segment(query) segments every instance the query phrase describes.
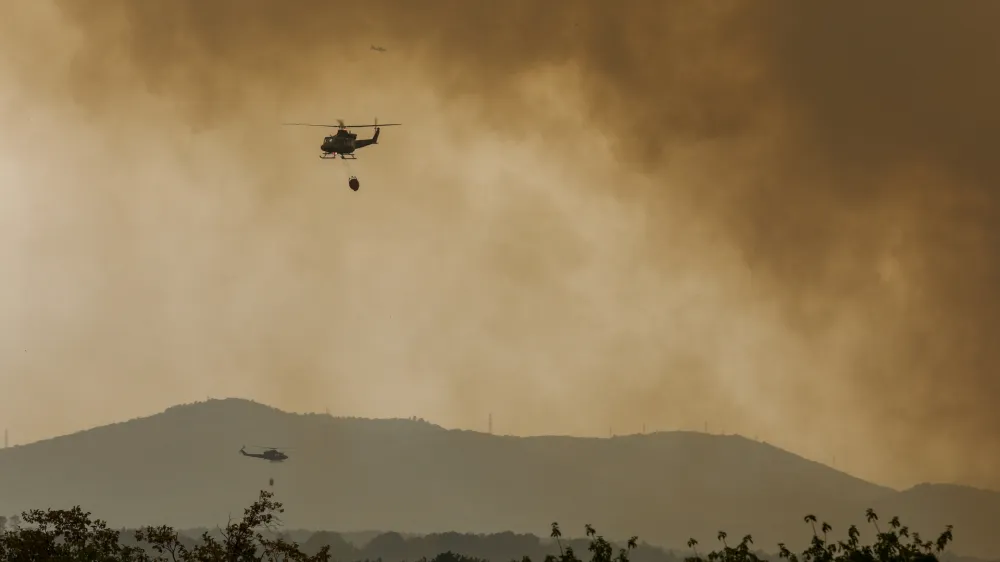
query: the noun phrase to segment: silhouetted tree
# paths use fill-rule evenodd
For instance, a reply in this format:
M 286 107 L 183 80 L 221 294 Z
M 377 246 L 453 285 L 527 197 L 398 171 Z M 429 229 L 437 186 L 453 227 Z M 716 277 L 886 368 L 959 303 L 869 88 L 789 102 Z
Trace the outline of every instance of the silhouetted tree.
M 550 537 L 556 540 L 558 546 L 560 551 L 560 556 L 563 556 L 564 554 L 561 542 L 562 533 L 557 522 L 553 522 L 551 525 L 551 530 Z
M 782 543 L 778 544 L 780 557 L 791 562 L 937 562 L 938 557 L 952 540 L 952 528 L 949 524 L 935 542 L 923 541 L 917 533 L 912 533 L 895 517 L 890 521 L 890 531 L 882 532 L 877 522 L 879 518 L 872 509 L 867 509 L 865 518 L 876 529 L 876 542 L 872 545 L 861 546 L 859 538 L 861 532 L 853 525 L 849 527 L 847 541 L 831 542 L 828 537 L 833 528 L 824 521 L 818 531 L 816 527 L 817 518 L 813 515 L 805 516 L 804 521 L 811 526 L 813 534 L 809 547 L 799 555 L 794 554 Z M 750 535 L 745 536 L 738 546 L 730 547 L 726 542 L 726 532 L 719 531 L 718 538 L 723 545 L 722 551 L 714 551 L 702 558 L 695 549 L 693 557 L 686 558 L 686 562 L 759 562 L 761 558 L 749 549 L 753 541 Z M 688 543 L 689 548 L 694 548 L 698 543 L 693 537 Z
M 0 559 L 7 561 L 63 560 L 67 561 L 88 560 L 100 561 L 145 562 L 148 558 L 142 548 L 123 546 L 119 542 L 118 532 L 109 528 L 103 521 L 91 519 L 90 514 L 77 506 L 69 510 L 33 510 L 23 513 L 23 520 L 27 526 L 5 532 L 0 543 Z
M 202 533 L 200 542 L 188 547 L 175 530 L 167 526 L 147 527 L 135 531 L 134 544 L 78 506 L 68 510 L 33 510 L 22 514 L 25 525 L 11 526 L 0 534 L 0 562 L 58 561 L 63 562 L 241 562 L 248 561 L 330 562 L 330 545 L 310 540 L 314 555 L 305 554 L 297 544 L 277 531 L 283 509 L 270 492 L 262 491 L 258 499 L 246 510 L 239 521 L 229 521 L 217 538 L 207 531 Z M 860 545 L 858 527 L 849 527 L 846 540 L 833 542 L 829 538 L 832 527 L 824 522 L 817 528 L 815 515 L 807 515 L 803 520 L 812 527 L 812 539 L 808 548 L 796 555 L 779 542 L 779 557 L 791 562 L 935 562 L 953 538 L 951 525 L 934 541 L 925 541 L 894 517 L 885 532 L 878 524 L 878 516 L 869 508 L 865 517 L 876 530 L 876 539 L 873 545 Z M 684 562 L 764 562 L 759 553 L 752 550 L 753 538 L 746 534 L 736 546 L 731 546 L 726 531 L 716 534 L 721 548 L 702 557 L 697 550 L 698 541 L 692 538 L 687 543 L 695 554 Z M 591 562 L 630 562 L 631 553 L 638 548 L 638 536 L 632 536 L 619 551 L 588 523 L 584 528 Z M 550 537 L 556 540 L 560 555 L 545 555 L 547 562 L 582 562 L 570 544 L 563 545 L 559 523 L 552 523 Z M 459 553 L 449 549 L 430 558 L 419 557 L 420 562 L 486 562 L 481 558 Z M 397 534 L 389 542 L 405 546 L 406 540 Z M 519 562 L 532 562 L 526 554 Z M 423 543 L 423 548 L 440 543 Z M 344 549 L 345 554 L 358 551 Z
M 221 530 L 222 540 L 218 540 L 207 531 L 203 533 L 201 543 L 190 549 L 183 544 L 176 531 L 167 526 L 145 527 L 135 532 L 135 539 L 155 553 L 155 558 L 139 546 L 122 546 L 119 531 L 108 528 L 104 521 L 94 520 L 78 506 L 68 510 L 34 510 L 22 514 L 28 527 L 6 531 L 0 539 L 0 561 L 7 562 L 35 561 L 144 562 L 162 561 L 181 562 L 238 562 L 261 561 L 330 562 L 329 547 L 323 547 L 312 557 L 300 551 L 297 545 L 280 537 L 271 540 L 263 535 L 262 530 L 273 531 L 280 523 L 278 516 L 283 510 L 281 503 L 274 501 L 271 492 L 262 491 L 258 500 L 245 510 L 242 520 L 231 521 Z

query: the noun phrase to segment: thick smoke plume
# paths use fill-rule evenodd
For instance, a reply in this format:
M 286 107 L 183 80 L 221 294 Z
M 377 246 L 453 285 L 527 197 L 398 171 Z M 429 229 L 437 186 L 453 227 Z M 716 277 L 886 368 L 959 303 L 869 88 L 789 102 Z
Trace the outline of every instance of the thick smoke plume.
M 10 278 L 7 368 L 21 392 L 39 401 L 50 384 L 72 385 L 83 403 L 129 401 L 117 416 L 146 412 L 151 396 L 186 396 L 184 388 L 230 395 L 232 388 L 296 407 L 376 405 L 379 414 L 416 412 L 447 424 L 483 424 L 489 409 L 508 432 L 633 430 L 686 426 L 757 434 L 827 462 L 835 454 L 854 472 L 897 484 L 946 479 L 996 487 L 1000 388 L 997 287 L 1000 280 L 1000 161 L 994 154 L 1000 122 L 999 5 L 993 2 L 804 3 L 800 2 L 423 2 L 56 0 L 9 4 L 0 27 L 5 98 L 5 247 Z M 280 131 L 280 121 L 362 119 L 403 120 L 358 157 L 358 197 L 347 192 L 344 165 L 317 162 L 318 130 Z M 46 433 L 73 426 L 19 409 Z M 19 398 L 0 402 L 13 412 Z

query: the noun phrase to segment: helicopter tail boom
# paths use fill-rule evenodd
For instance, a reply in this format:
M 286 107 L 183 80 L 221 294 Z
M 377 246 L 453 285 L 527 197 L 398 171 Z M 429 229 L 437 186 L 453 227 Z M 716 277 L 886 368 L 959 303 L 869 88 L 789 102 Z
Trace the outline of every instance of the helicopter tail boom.
M 355 141 L 355 149 L 359 149 L 368 146 L 373 145 L 378 143 L 378 139 L 380 134 L 380 128 L 376 128 L 373 137 L 369 139 L 359 139 Z

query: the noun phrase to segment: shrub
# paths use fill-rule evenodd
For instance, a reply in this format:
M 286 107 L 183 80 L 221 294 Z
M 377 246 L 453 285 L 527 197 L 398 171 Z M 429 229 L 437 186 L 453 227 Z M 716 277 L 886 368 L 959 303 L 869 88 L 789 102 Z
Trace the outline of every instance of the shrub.
M 829 537 L 832 527 L 824 521 L 818 530 L 816 526 L 817 518 L 813 515 L 806 515 L 804 521 L 811 526 L 813 535 L 809 547 L 800 554 L 794 554 L 782 543 L 778 544 L 780 558 L 793 562 L 936 562 L 939 555 L 953 539 L 951 525 L 934 541 L 925 541 L 916 533 L 901 524 L 898 517 L 893 517 L 889 523 L 889 529 L 883 532 L 878 523 L 878 516 L 871 508 L 866 511 L 866 519 L 876 530 L 876 542 L 871 545 L 861 545 L 859 529 L 854 525 L 849 526 L 847 540 L 832 542 Z M 685 562 L 702 562 L 706 559 L 711 562 L 761 562 L 761 558 L 749 548 L 753 543 L 752 535 L 745 535 L 737 546 L 730 546 L 727 542 L 727 533 L 720 531 L 717 537 L 723 548 L 709 553 L 703 559 L 697 552 L 698 541 L 692 538 L 688 542 L 688 547 L 694 549 L 694 556 L 687 558 Z
M 284 510 L 269 491 L 262 491 L 257 501 L 247 508 L 239 521 L 229 521 L 218 539 L 206 531 L 202 534 L 200 543 L 188 548 L 174 529 L 168 526 L 144 527 L 134 532 L 138 546 L 122 544 L 120 533 L 78 506 L 68 510 L 32 510 L 21 515 L 22 524 L 0 532 L 0 562 L 56 561 L 123 562 L 227 562 L 262 561 L 327 562 L 332 559 L 327 545 L 311 556 L 302 552 L 297 544 L 279 537 L 273 539 L 265 536 L 264 531 L 274 531 L 280 524 L 279 516 Z M 813 528 L 811 545 L 802 554 L 794 554 L 779 543 L 779 556 L 793 562 L 933 562 L 953 539 L 950 525 L 935 541 L 926 541 L 893 518 L 885 532 L 879 527 L 877 514 L 868 509 L 867 520 L 876 530 L 876 542 L 871 545 L 860 545 L 858 528 L 849 527 L 847 540 L 834 542 L 829 539 L 830 525 L 823 522 L 817 530 L 815 516 L 809 515 L 804 518 Z M 748 534 L 735 546 L 729 546 L 726 533 L 720 531 L 717 537 L 723 548 L 701 556 L 697 550 L 698 542 L 694 539 L 687 541 L 694 554 L 684 562 L 764 562 L 759 553 L 750 549 L 754 539 Z M 637 547 L 638 537 L 634 536 L 616 553 L 613 545 L 588 524 L 585 529 L 589 542 L 590 562 L 628 562 L 631 551 Z M 544 562 L 583 562 L 570 546 L 563 546 L 559 523 L 552 523 L 550 536 L 557 542 L 559 554 L 549 554 Z M 447 551 L 435 557 L 432 562 L 483 562 Z M 520 562 L 532 562 L 526 555 Z

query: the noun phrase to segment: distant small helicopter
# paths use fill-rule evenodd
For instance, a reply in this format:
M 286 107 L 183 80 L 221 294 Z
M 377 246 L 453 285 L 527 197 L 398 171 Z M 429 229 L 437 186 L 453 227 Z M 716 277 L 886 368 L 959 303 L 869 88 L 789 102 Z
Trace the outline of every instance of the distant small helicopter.
M 289 458 L 288 455 L 273 447 L 267 447 L 263 453 L 247 453 L 245 450 L 245 445 L 240 449 L 240 453 L 245 456 L 264 459 L 273 462 L 282 462 Z
M 345 125 L 343 120 L 339 120 L 337 125 L 302 123 L 284 123 L 285 126 L 304 126 L 338 128 L 336 134 L 325 137 L 320 147 L 322 153 L 319 158 L 326 159 L 334 159 L 339 155 L 342 160 L 351 159 L 356 159 L 354 152 L 358 149 L 378 143 L 381 126 L 398 126 L 403 124 L 393 123 L 379 125 L 376 117 L 374 125 Z M 369 139 L 357 139 L 357 134 L 349 132 L 348 128 L 365 128 L 368 127 L 376 127 L 373 137 Z
M 373 50 L 379 52 L 386 52 L 387 48 L 386 50 L 385 48 L 380 46 L 378 47 L 371 45 L 371 50 Z

